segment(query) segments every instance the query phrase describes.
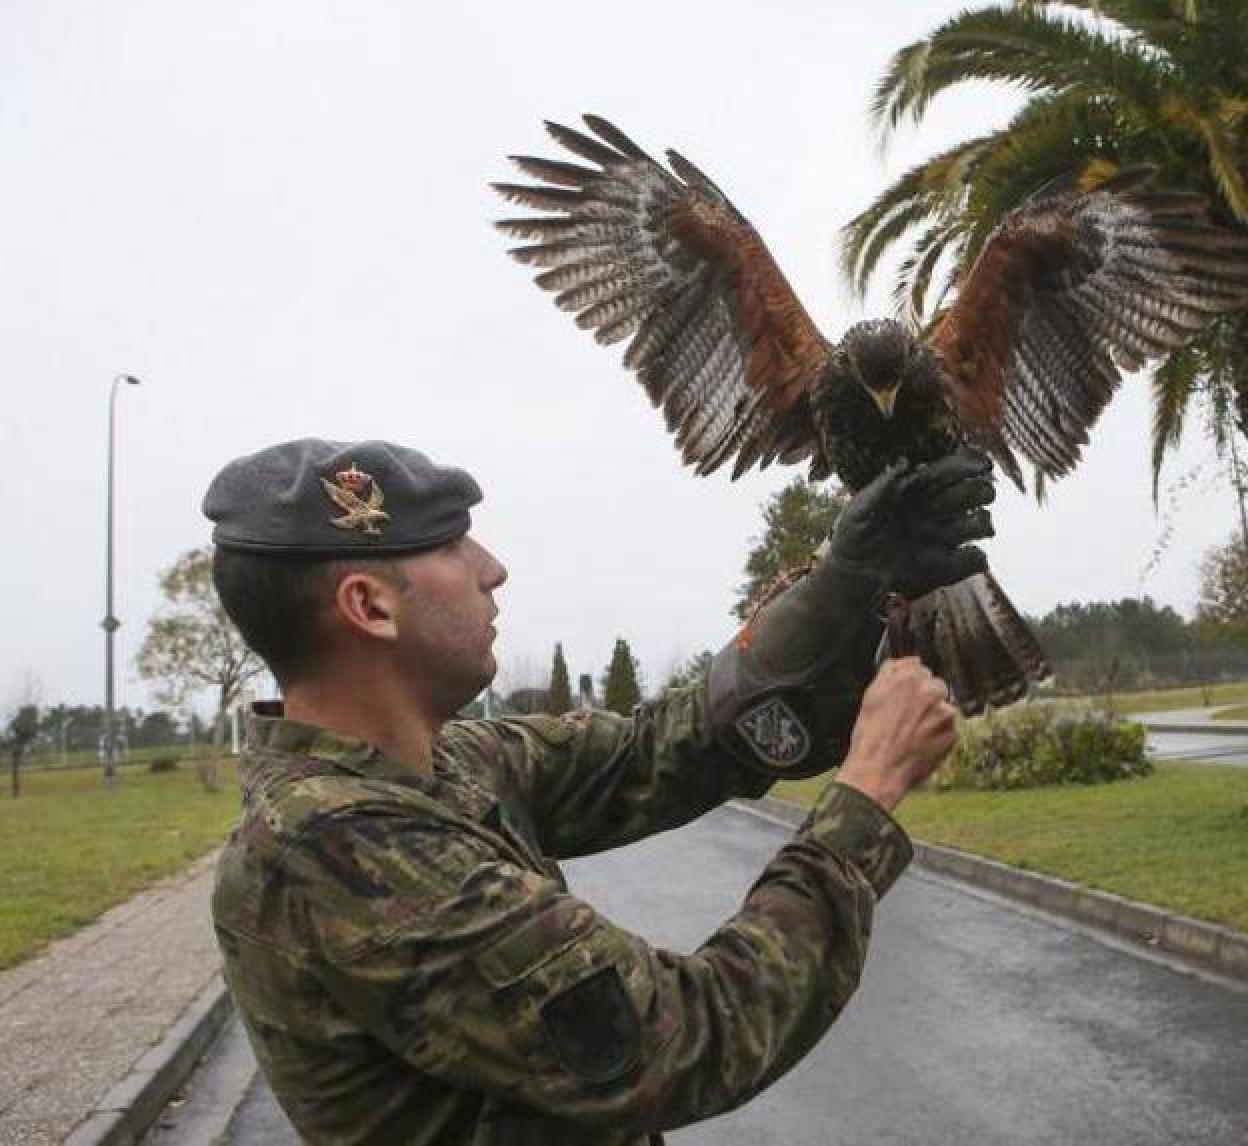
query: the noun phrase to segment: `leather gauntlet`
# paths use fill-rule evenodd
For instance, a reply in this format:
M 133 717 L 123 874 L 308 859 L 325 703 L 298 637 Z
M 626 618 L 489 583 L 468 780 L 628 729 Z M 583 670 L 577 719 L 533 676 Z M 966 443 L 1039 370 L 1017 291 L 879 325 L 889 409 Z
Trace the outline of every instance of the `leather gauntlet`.
M 886 585 L 878 575 L 851 567 L 833 555 L 822 558 L 807 575 L 766 605 L 712 661 L 708 675 L 708 704 L 712 728 L 719 744 L 745 766 L 775 779 L 795 779 L 814 775 L 839 765 L 845 756 L 862 695 L 873 676 L 884 625 L 880 615 Z

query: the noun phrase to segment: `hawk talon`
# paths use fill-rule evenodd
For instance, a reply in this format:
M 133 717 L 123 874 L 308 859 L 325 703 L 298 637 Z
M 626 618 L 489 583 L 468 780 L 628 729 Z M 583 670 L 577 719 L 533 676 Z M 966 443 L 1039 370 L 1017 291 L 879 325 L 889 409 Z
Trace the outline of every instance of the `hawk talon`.
M 889 592 L 884 598 L 881 618 L 886 624 L 886 636 L 889 658 L 895 658 L 917 655 L 917 643 L 910 626 L 910 601 L 897 592 Z

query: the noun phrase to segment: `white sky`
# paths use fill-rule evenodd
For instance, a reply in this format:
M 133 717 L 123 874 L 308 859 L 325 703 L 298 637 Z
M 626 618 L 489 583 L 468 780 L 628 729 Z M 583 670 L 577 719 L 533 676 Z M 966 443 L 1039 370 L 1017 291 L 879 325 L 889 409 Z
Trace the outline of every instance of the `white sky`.
M 119 704 L 148 701 L 132 660 L 157 601 L 157 573 L 209 534 L 197 506 L 210 477 L 230 458 L 294 436 L 395 439 L 472 470 L 487 493 L 474 532 L 509 564 L 498 649 L 504 669 L 547 668 L 553 641 L 563 640 L 572 674 L 603 671 L 616 635 L 626 635 L 652 682 L 679 660 L 730 635 L 729 609 L 762 502 L 792 475 L 779 469 L 732 483 L 685 472 L 639 386 L 527 280 L 488 221 L 509 212 L 485 184 L 512 176 L 505 154 L 552 152 L 540 121 L 604 113 L 655 153 L 675 145 L 712 175 L 759 228 L 825 333 L 835 336 L 865 312 L 849 302 L 837 276 L 835 232 L 910 161 L 1004 119 L 1014 97 L 988 88 L 944 99 L 927 125 L 880 155 L 865 119 L 869 94 L 889 54 L 962 6 L 939 0 L 880 0 L 862 5 L 709 3 L 424 5 L 396 0 L 125 0 L 6 0 L 0 8 L 0 368 L 6 481 L 5 554 L 0 581 L 0 704 L 33 673 L 48 701 L 103 702 L 106 413 L 111 377 L 129 371 L 144 382 L 119 394 L 117 576 Z M 1179 498 L 1162 562 L 1140 579 L 1167 521 L 1150 504 L 1147 383 L 1135 379 L 1104 418 L 1084 466 L 1041 509 L 1006 490 L 998 506 L 993 565 L 1021 609 L 1039 613 L 1061 601 L 1141 594 L 1189 611 L 1201 552 L 1230 535 L 1235 515 L 1225 484 L 1193 483 Z M 1197 433 L 1167 472 L 1172 479 L 1210 455 Z M 866 312 L 887 309 L 885 280 Z

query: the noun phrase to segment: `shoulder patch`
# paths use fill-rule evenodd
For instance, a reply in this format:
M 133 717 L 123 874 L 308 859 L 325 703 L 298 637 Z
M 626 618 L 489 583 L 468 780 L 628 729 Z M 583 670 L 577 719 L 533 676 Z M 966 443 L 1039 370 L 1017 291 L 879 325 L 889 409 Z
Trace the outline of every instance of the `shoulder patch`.
M 548 1001 L 542 1008 L 541 1015 L 543 1026 L 563 1065 L 570 1073 L 593 1085 L 609 1083 L 632 1071 L 639 1061 L 641 1040 L 640 1023 L 618 973 L 614 966 L 607 966 L 581 980 Z
M 804 725 L 784 700 L 776 695 L 748 710 L 736 720 L 736 726 L 750 748 L 764 763 L 779 769 L 790 768 L 802 762 L 811 750 L 811 738 Z

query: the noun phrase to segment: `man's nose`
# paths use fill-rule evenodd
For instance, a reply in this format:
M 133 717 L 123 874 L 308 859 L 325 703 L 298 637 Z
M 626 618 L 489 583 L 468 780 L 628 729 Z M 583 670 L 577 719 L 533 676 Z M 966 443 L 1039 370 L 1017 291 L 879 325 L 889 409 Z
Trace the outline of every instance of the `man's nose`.
M 486 564 L 483 580 L 486 587 L 491 590 L 498 588 L 507 580 L 508 572 L 505 566 L 487 550 L 482 549 Z

